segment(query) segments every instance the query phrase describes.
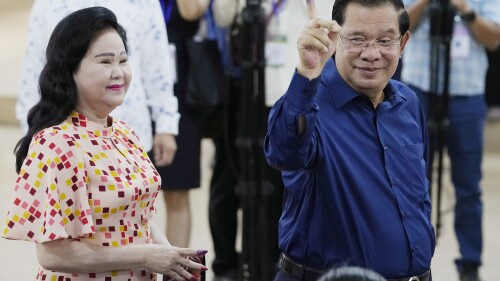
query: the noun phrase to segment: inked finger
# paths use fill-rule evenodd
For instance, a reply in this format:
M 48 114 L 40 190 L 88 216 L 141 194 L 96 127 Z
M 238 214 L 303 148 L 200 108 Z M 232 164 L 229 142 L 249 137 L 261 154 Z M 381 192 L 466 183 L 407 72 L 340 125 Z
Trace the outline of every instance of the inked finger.
M 306 0 L 306 2 L 308 18 L 311 20 L 317 17 L 317 11 L 315 5 L 314 0 Z
M 205 255 L 208 251 L 206 250 L 196 250 L 188 248 L 179 248 L 179 254 L 185 257 L 192 256 L 196 256 L 200 257 Z

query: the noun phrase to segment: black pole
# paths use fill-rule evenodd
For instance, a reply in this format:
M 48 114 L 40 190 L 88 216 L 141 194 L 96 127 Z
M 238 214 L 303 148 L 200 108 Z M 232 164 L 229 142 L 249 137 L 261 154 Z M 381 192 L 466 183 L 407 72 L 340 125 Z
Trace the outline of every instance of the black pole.
M 241 50 L 242 84 L 242 90 L 239 108 L 239 112 L 237 145 L 240 157 L 240 181 L 238 187 L 243 214 L 242 251 L 240 260 L 243 280 L 256 281 L 270 281 L 274 273 L 270 265 L 273 261 L 271 252 L 274 248 L 268 244 L 275 241 L 277 237 L 268 237 L 272 226 L 267 211 L 272 203 L 268 199 L 270 184 L 264 171 L 266 165 L 262 146 L 265 133 L 267 116 L 265 108 L 265 55 L 264 50 L 266 27 L 264 11 L 261 6 L 261 0 L 247 0 L 246 5 L 241 14 L 242 24 Z
M 433 194 L 434 170 L 437 173 L 436 180 L 437 189 L 435 193 L 437 198 L 433 200 L 436 204 L 434 209 L 436 213 L 436 237 L 438 238 L 440 234 L 441 224 L 441 204 L 443 173 L 443 151 L 446 146 L 446 135 L 448 127 L 449 80 L 450 66 L 450 57 L 451 43 L 455 10 L 448 0 L 432 0 L 430 6 L 430 16 L 431 24 L 430 28 L 431 50 L 430 73 L 430 90 L 429 109 L 430 111 L 428 123 L 430 139 L 430 160 L 428 172 L 428 176 L 431 187 L 431 194 Z M 437 156 L 437 163 L 434 163 L 435 156 Z M 442 78 L 443 84 L 439 84 Z

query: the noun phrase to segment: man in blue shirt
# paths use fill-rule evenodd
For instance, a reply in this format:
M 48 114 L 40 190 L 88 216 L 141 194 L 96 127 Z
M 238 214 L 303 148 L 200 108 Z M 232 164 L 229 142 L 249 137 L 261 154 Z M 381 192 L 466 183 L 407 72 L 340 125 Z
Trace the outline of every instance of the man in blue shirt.
M 315 5 L 309 0 L 308 7 L 310 22 L 302 31 L 297 43 L 300 60 L 287 92 L 274 106 L 270 114 L 264 150 L 268 163 L 281 171 L 285 189 L 282 215 L 279 224 L 279 245 L 282 252 L 279 271 L 275 280 L 316 280 L 329 268 L 347 265 L 369 268 L 379 273 L 389 280 L 430 280 L 430 266 L 435 244 L 434 230 L 430 218 L 431 209 L 428 181 L 426 177 L 428 153 L 428 138 L 424 115 L 414 92 L 400 82 L 390 79 L 396 69 L 398 61 L 409 38 L 409 19 L 401 0 L 335 0 L 331 21 L 316 17 Z
M 486 49 L 495 50 L 500 45 L 500 0 L 449 0 L 456 13 L 451 34 L 451 44 L 448 101 L 440 103 L 436 97 L 444 92 L 444 75 L 432 78 L 430 64 L 437 59 L 431 56 L 431 0 L 405 0 L 411 21 L 412 40 L 408 43 L 401 79 L 416 92 L 426 115 L 432 117 L 437 113 L 446 115 L 446 145 L 451 164 L 451 178 L 455 192 L 454 226 L 461 257 L 455 260 L 461 281 L 479 281 L 478 268 L 481 264 L 481 258 L 483 245 L 482 234 L 482 205 L 480 183 L 482 175 L 481 170 L 486 107 L 485 102 L 485 83 L 488 64 Z M 443 69 L 443 65 L 438 65 L 435 70 L 436 74 Z M 437 93 L 433 85 L 432 81 L 437 81 Z

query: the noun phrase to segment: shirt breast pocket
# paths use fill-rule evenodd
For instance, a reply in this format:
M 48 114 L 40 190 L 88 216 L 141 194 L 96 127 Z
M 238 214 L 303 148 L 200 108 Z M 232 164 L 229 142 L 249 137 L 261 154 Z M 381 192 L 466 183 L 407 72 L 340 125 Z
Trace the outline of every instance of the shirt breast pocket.
M 406 165 L 405 169 L 407 174 L 409 183 L 410 183 L 412 188 L 417 194 L 421 195 L 425 195 L 428 191 L 427 168 L 427 164 L 424 158 L 424 147 L 423 143 L 417 143 L 403 146 L 404 154 L 406 161 Z

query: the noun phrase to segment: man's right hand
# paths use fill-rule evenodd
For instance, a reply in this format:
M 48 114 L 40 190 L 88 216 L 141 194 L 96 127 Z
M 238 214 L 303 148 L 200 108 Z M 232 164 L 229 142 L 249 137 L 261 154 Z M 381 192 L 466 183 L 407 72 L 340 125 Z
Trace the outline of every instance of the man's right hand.
M 313 79 L 319 76 L 324 66 L 330 57 L 334 54 L 338 38 L 338 34 L 340 31 L 340 27 L 337 22 L 317 17 L 316 6 L 315 8 L 314 0 L 306 0 L 308 16 L 310 21 L 302 31 L 297 41 L 297 45 L 300 59 L 299 65 L 297 67 L 297 72 L 307 78 Z

